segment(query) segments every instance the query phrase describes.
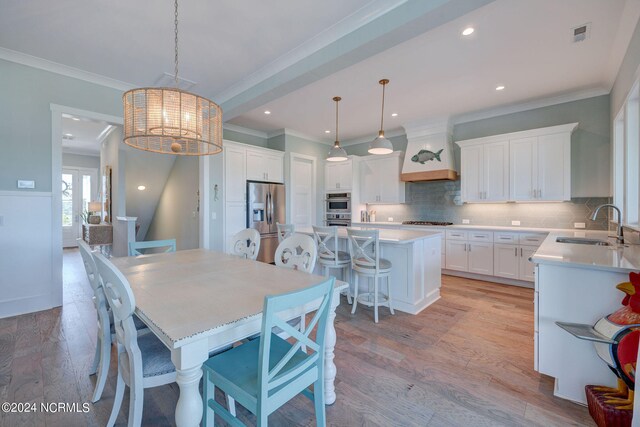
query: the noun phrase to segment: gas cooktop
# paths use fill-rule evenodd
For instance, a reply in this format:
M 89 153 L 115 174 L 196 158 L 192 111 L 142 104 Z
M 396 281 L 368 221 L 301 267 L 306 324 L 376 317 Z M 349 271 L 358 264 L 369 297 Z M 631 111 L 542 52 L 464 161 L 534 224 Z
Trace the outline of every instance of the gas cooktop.
M 452 222 L 432 221 L 403 221 L 402 224 L 405 225 L 415 225 L 436 226 L 444 226 L 453 225 L 453 223 Z

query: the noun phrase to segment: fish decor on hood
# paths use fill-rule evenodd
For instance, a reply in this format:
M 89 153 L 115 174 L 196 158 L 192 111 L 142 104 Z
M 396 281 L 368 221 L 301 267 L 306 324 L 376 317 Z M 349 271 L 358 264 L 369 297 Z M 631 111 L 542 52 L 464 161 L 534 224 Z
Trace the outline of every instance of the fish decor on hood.
M 441 163 L 440 155 L 444 149 L 441 149 L 435 153 L 429 150 L 421 149 L 416 155 L 412 156 L 411 161 L 419 163 L 424 165 L 428 161 L 433 161 L 434 159 Z

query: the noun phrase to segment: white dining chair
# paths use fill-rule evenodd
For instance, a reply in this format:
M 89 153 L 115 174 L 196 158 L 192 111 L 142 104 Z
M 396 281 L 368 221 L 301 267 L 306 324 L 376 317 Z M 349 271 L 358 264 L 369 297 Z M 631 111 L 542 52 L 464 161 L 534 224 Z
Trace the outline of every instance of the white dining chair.
M 175 382 L 176 374 L 169 349 L 152 333 L 138 335 L 133 320 L 133 315 L 135 307 L 135 298 L 127 280 L 119 270 L 107 259 L 103 255 L 96 253 L 94 257 L 99 274 L 103 284 L 105 295 L 113 313 L 116 339 L 118 344 L 118 370 L 116 388 L 112 411 L 107 426 L 113 426 L 119 413 L 123 398 L 125 385 L 130 387 L 130 396 L 128 426 L 141 426 L 144 396 L 144 389 L 169 384 Z
M 355 314 L 358 303 L 374 308 L 374 321 L 378 324 L 378 306 L 387 306 L 393 316 L 394 312 L 392 302 L 389 278 L 391 273 L 392 266 L 391 262 L 380 257 L 379 234 L 379 230 L 357 230 L 348 228 L 347 231 L 351 257 L 351 262 L 354 278 L 354 294 L 351 314 Z M 373 292 L 369 283 L 369 291 L 359 295 L 358 275 L 366 277 L 369 281 L 373 280 Z M 379 279 L 386 279 L 387 289 L 387 295 L 379 293 Z
M 251 260 L 256 260 L 259 252 L 261 240 L 260 233 L 254 229 L 250 228 L 242 230 L 233 236 L 232 241 L 232 254 Z
M 161 253 L 176 252 L 176 239 L 167 239 L 165 240 L 143 241 L 137 241 L 129 242 L 128 246 L 129 250 L 128 252 L 129 256 L 137 256 L 152 253 Z
M 295 233 L 295 228 L 294 224 L 286 224 L 276 223 L 278 242 L 279 243 L 280 243 L 287 238 L 291 236 Z
M 111 332 L 111 324 L 110 315 L 105 297 L 91 250 L 87 243 L 81 239 L 77 239 L 78 245 L 88 279 L 94 295 L 93 300 L 97 315 L 97 322 L 98 324 L 96 346 L 94 360 L 90 371 L 90 375 L 96 374 L 96 383 L 91 400 L 94 403 L 100 400 L 106 381 L 110 364 L 111 345 L 112 341 Z
M 323 267 L 323 272 L 325 276 L 329 276 L 330 270 L 335 269 L 340 269 L 344 271 L 343 280 L 347 281 L 347 274 L 351 272 L 351 260 L 348 252 L 338 250 L 338 226 L 325 227 L 319 226 L 312 226 L 314 238 L 318 252 L 317 262 Z M 350 290 L 346 290 L 346 294 L 349 305 L 353 302 L 351 300 Z

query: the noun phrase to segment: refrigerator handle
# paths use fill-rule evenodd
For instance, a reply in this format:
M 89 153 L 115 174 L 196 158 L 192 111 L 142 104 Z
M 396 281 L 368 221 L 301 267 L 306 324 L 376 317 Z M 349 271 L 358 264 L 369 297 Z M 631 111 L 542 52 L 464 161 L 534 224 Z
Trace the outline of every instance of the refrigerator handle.
M 273 196 L 271 192 L 269 192 L 270 214 L 271 225 L 273 225 L 273 215 L 274 211 Z
M 270 192 L 267 192 L 266 197 L 265 208 L 267 224 L 271 224 L 270 202 L 270 196 L 271 196 Z

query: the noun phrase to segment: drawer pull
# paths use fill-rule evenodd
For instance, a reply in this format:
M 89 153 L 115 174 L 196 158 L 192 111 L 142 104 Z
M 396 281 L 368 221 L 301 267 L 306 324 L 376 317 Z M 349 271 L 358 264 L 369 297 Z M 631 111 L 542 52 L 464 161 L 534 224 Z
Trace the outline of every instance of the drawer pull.
M 488 236 L 485 235 L 474 235 L 474 237 L 479 238 L 483 238 Z
M 525 240 L 530 241 L 536 242 L 539 240 L 536 238 L 528 238 Z
M 513 240 L 509 237 L 499 237 L 499 239 L 504 240 Z

